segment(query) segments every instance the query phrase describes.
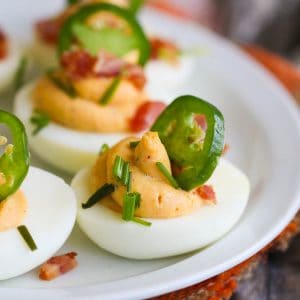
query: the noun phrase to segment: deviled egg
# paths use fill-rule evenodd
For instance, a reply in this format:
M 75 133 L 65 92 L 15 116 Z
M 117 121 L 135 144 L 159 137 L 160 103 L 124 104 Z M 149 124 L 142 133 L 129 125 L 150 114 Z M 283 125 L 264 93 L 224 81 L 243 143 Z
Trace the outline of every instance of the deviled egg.
M 119 256 L 135 259 L 153 259 L 183 254 L 206 246 L 219 239 L 235 225 L 246 207 L 250 189 L 247 177 L 233 165 L 220 157 L 224 144 L 224 126 L 222 114 L 212 105 L 200 99 L 190 96 L 184 96 L 177 99 L 165 109 L 150 130 L 141 137 L 131 137 L 124 139 L 101 154 L 94 165 L 81 170 L 74 178 L 71 185 L 76 193 L 78 204 L 78 212 L 77 221 L 81 229 L 100 247 Z
M 71 188 L 61 179 L 44 171 L 33 167 L 29 167 L 29 154 L 27 148 L 27 141 L 24 127 L 20 121 L 12 115 L 4 111 L 0 110 L 0 125 L 6 125 L 10 129 L 13 140 L 13 145 L 8 143 L 0 159 L 0 241 L 1 245 L 0 252 L 0 280 L 8 279 L 25 273 L 33 269 L 41 264 L 51 257 L 64 243 L 68 237 L 73 227 L 76 216 L 76 202 L 74 194 Z M 7 139 L 1 135 L 0 140 L 1 145 L 5 146 Z
M 60 31 L 63 24 L 67 18 L 78 10 L 80 6 L 89 4 L 94 3 L 109 3 L 123 7 L 125 7 L 129 4 L 127 0 L 80 0 L 75 4 L 71 4 L 65 8 L 65 10 L 55 16 L 40 20 L 36 22 L 34 30 L 35 32 L 34 38 L 31 49 L 32 55 L 34 59 L 38 64 L 41 67 L 46 70 L 50 68 L 56 67 L 59 63 L 57 59 L 56 50 Z
M 144 90 L 146 79 L 142 67 L 149 57 L 149 45 L 141 28 L 133 16 L 128 11 L 114 5 L 101 3 L 86 5 L 82 7 L 68 19 L 63 25 L 57 50 L 60 54 L 60 66 L 48 72 L 43 77 L 23 88 L 16 97 L 15 106 L 15 113 L 23 121 L 28 132 L 32 149 L 46 161 L 61 169 L 71 172 L 75 172 L 95 160 L 100 150 L 102 144 L 111 144 L 133 132 L 138 132 L 148 129 L 165 106 L 162 102 L 150 101 Z M 103 16 L 101 26 L 97 27 L 98 18 L 93 19 L 100 14 Z M 77 34 L 74 41 L 74 27 Z M 97 31 L 102 32 L 100 40 Z
M 6 33 L 3 32 L 0 27 L 0 91 L 1 91 L 7 87 L 11 82 L 20 62 L 21 54 L 19 47 L 8 37 Z
M 193 67 L 193 59 L 191 55 L 183 55 L 181 49 L 174 43 L 166 39 L 159 37 L 151 37 L 149 40 L 151 48 L 151 54 L 150 59 L 145 66 L 145 70 L 147 79 L 146 90 L 151 97 L 168 98 L 175 93 L 177 89 L 181 87 L 188 78 L 192 71 Z M 35 27 L 35 38 L 32 49 L 33 57 L 43 69 L 47 69 L 58 65 L 56 50 L 61 30 L 65 21 L 73 14 L 80 10 L 80 6 L 98 2 L 108 2 L 125 7 L 136 12 L 135 4 L 129 5 L 128 1 L 98 1 L 82 1 L 80 5 L 77 4 L 67 7 L 64 12 L 52 18 L 38 22 Z M 102 23 L 103 15 L 99 14 L 94 17 L 98 24 Z M 80 28 L 75 29 L 76 34 L 80 34 Z M 88 36 L 90 33 L 85 31 Z M 81 30 L 82 34 L 85 32 Z

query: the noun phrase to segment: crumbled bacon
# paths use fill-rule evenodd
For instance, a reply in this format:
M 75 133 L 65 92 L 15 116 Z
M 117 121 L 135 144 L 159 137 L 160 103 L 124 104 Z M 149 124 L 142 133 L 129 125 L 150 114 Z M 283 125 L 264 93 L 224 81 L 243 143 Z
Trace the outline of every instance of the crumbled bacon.
M 212 186 L 210 185 L 202 185 L 196 189 L 197 194 L 204 200 L 215 203 L 216 201 L 216 195 L 214 190 Z
M 5 58 L 7 54 L 7 41 L 6 36 L 3 31 L 0 30 L 0 60 Z
M 61 65 L 63 68 L 67 76 L 68 77 L 72 80 L 76 80 L 84 78 L 93 75 L 93 70 L 95 65 L 97 61 L 96 57 L 91 56 L 89 53 L 83 50 L 80 50 L 76 51 L 72 51 L 66 52 L 62 55 L 61 60 Z
M 177 62 L 178 54 L 179 56 L 180 51 L 177 46 L 173 43 L 169 41 L 159 38 L 155 37 L 150 40 L 151 46 L 151 58 L 154 59 L 162 59 L 162 58 L 172 62 Z
M 38 36 L 39 36 L 41 40 L 50 45 L 55 46 L 58 41 L 59 33 L 62 26 L 66 19 L 71 15 L 78 9 L 78 5 L 74 5 L 70 6 L 60 14 L 54 17 L 49 18 L 38 21 L 35 25 L 36 32 Z
M 39 37 L 46 43 L 50 45 L 54 45 L 57 43 L 61 26 L 62 26 L 64 19 L 60 18 L 52 18 L 43 20 L 37 22 L 35 26 L 36 27 L 36 31 Z
M 100 51 L 97 57 L 91 55 L 87 52 L 83 50 L 72 51 L 66 52 L 62 55 L 61 60 L 61 65 L 65 72 L 67 77 L 72 80 L 76 80 L 83 79 L 87 77 L 114 77 L 120 74 L 125 78 L 132 82 L 138 89 L 142 89 L 146 82 L 145 76 L 143 70 L 141 66 L 127 63 L 121 59 L 111 54 L 109 54 L 104 51 Z
M 39 277 L 41 280 L 45 280 L 49 281 L 54 279 L 70 271 L 75 268 L 78 264 L 76 259 L 77 253 L 73 252 L 71 252 L 60 256 L 56 256 L 51 258 L 45 263 L 40 267 L 39 273 Z
M 160 102 L 149 101 L 144 103 L 139 107 L 130 123 L 130 128 L 132 132 L 140 132 L 147 129 L 154 123 L 156 119 L 165 108 L 166 106 L 164 103 Z
M 113 55 L 108 53 L 105 51 L 100 51 L 97 58 L 97 62 L 94 67 L 94 72 L 99 76 L 107 77 L 111 77 L 119 75 L 126 63 L 121 59 Z
M 207 130 L 207 123 L 205 115 L 201 114 L 195 116 L 195 120 L 200 127 L 205 131 Z
M 127 79 L 132 82 L 132 83 L 135 87 L 139 89 L 143 89 L 146 83 L 146 78 L 143 70 L 141 66 L 138 65 L 128 64 L 125 69 L 125 74 Z

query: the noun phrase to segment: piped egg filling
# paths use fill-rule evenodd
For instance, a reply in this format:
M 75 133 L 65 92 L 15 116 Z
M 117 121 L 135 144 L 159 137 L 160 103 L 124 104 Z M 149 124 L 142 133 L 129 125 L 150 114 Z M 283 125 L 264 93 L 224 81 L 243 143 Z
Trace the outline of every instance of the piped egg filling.
M 126 65 L 120 60 L 102 52 L 97 58 L 91 56 L 85 52 L 77 52 L 75 53 L 67 53 L 62 57 L 63 61 L 64 71 L 58 71 L 44 77 L 38 81 L 33 91 L 32 96 L 35 109 L 48 115 L 52 121 L 72 129 L 91 132 L 128 132 L 130 129 L 130 121 L 134 116 L 138 108 L 147 98 L 143 90 L 144 80 L 143 73 L 137 65 Z M 86 61 L 90 61 L 85 66 L 85 70 L 81 67 Z M 121 75 L 121 71 L 127 74 Z
M 129 167 L 131 175 L 131 190 L 140 194 L 141 200 L 139 206 L 135 211 L 135 216 L 146 218 L 169 218 L 187 215 L 195 211 L 199 210 L 206 201 L 202 199 L 196 189 L 191 191 L 186 191 L 174 188 L 166 177 L 157 166 L 157 163 L 161 163 L 171 175 L 171 164 L 167 153 L 156 132 L 147 132 L 140 140 L 136 138 L 129 138 L 125 139 L 109 150 L 100 156 L 96 164 L 93 168 L 90 180 L 90 187 L 93 192 L 106 183 L 111 183 L 116 187 L 114 192 L 111 195 L 111 199 L 122 209 L 127 188 L 118 181 L 113 172 L 114 164 L 117 157 L 121 157 L 124 161 L 129 162 Z M 129 144 L 139 141 L 135 148 L 131 148 Z

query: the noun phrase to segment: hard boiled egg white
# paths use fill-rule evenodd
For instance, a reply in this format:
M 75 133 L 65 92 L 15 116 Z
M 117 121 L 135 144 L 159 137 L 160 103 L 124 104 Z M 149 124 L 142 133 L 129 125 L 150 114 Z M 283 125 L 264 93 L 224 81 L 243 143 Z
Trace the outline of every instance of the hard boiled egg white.
M 123 133 L 110 134 L 90 133 L 69 129 L 53 122 L 52 122 L 37 134 L 36 135 L 32 135 L 34 128 L 30 121 L 30 119 L 33 114 L 33 104 L 31 94 L 35 83 L 34 82 L 22 88 L 16 97 L 14 107 L 14 112 L 21 120 L 24 124 L 29 138 L 29 142 L 32 150 L 44 160 L 56 167 L 71 173 L 74 173 L 86 166 L 92 164 L 96 159 L 99 153 L 101 147 L 104 143 L 112 145 L 127 136 Z
M 126 222 L 121 219 L 121 215 L 99 204 L 85 210 L 81 208 L 81 203 L 86 202 L 90 195 L 88 184 L 90 169 L 85 169 L 81 171 L 76 175 L 71 184 L 76 194 L 78 202 L 78 212 L 77 221 L 82 230 L 86 233 L 89 238 L 102 248 L 117 255 L 134 259 L 152 259 L 173 256 L 189 252 L 204 247 L 217 240 L 227 233 L 237 222 L 241 216 L 246 206 L 250 189 L 248 179 L 243 173 L 230 163 L 222 159 L 208 183 L 213 185 L 217 198 L 217 205 L 205 205 L 201 210 L 197 211 L 190 215 L 171 219 L 146 219 L 152 223 L 152 227 L 147 227 L 131 222 Z
M 8 279 L 25 273 L 38 266 L 54 255 L 57 250 L 62 246 L 68 237 L 73 227 L 76 217 L 76 202 L 74 194 L 71 188 L 61 179 L 49 173 L 36 168 L 31 167 L 27 176 L 21 187 L 27 199 L 28 205 L 27 213 L 23 222 L 29 230 L 38 248 L 37 250 L 32 252 L 28 247 L 16 229 L 11 229 L 0 233 L 0 280 Z
M 146 79 L 147 77 L 146 91 L 152 99 L 158 99 L 160 100 L 167 99 L 171 101 L 179 94 L 175 92 L 182 87 L 190 77 L 192 73 L 193 67 L 193 57 L 190 55 L 181 55 L 177 64 L 171 64 L 162 60 L 150 60 L 145 69 Z
M 0 60 L 0 92 L 8 86 L 12 80 L 20 61 L 21 55 L 20 47 L 15 43 L 10 40 L 8 42 L 8 54 L 5 58 Z

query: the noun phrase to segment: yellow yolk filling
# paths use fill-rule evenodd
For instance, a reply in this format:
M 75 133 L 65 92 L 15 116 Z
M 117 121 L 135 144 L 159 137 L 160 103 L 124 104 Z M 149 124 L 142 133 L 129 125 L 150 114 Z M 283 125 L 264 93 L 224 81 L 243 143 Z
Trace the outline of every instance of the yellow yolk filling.
M 100 156 L 92 170 L 90 181 L 90 188 L 94 191 L 106 183 L 111 183 L 115 184 L 116 188 L 115 192 L 104 200 L 104 204 L 108 207 L 109 199 L 117 205 L 112 206 L 115 211 L 118 206 L 120 211 L 123 204 L 123 199 L 126 192 L 126 188 L 118 183 L 114 177 L 112 171 L 115 159 L 117 155 L 121 156 L 124 160 L 130 162 L 130 170 L 132 173 L 131 181 L 132 191 L 137 192 L 141 194 L 141 202 L 140 206 L 136 211 L 136 216 L 147 218 L 168 218 L 187 215 L 201 208 L 203 204 L 203 199 L 194 191 L 186 191 L 173 188 L 157 168 L 156 162 L 162 162 L 167 169 L 171 172 L 170 161 L 166 151 L 156 132 L 147 132 L 142 138 L 135 149 L 130 148 L 129 143 L 138 140 L 135 138 L 126 138 Z
M 39 110 L 47 114 L 55 122 L 70 128 L 83 131 L 104 133 L 121 132 L 129 132 L 129 123 L 135 114 L 137 109 L 146 99 L 146 95 L 135 87 L 132 83 L 127 80 L 123 79 L 114 93 L 107 105 L 102 106 L 99 102 L 101 98 L 111 84 L 113 79 L 107 78 L 92 78 L 75 81 L 73 85 L 78 95 L 78 98 L 72 98 L 56 86 L 52 81 L 45 77 L 38 81 L 33 91 L 32 96 L 35 109 Z
M 28 207 L 26 198 L 22 191 L 18 190 L 18 191 L 1 202 L 0 203 L 0 232 L 5 231 L 12 228 L 15 228 L 22 224 L 23 221 L 26 214 L 27 208 Z

